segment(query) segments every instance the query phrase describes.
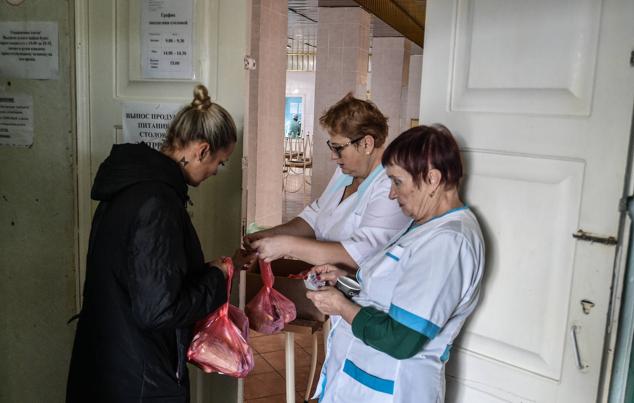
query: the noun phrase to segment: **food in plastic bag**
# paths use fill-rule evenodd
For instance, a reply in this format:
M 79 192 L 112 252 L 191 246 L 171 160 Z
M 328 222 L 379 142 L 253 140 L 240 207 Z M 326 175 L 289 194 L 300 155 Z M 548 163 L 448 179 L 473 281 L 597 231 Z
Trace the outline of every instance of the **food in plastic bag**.
M 227 302 L 196 324 L 194 337 L 189 347 L 187 354 L 188 360 L 200 368 L 206 373 L 217 372 L 234 377 L 243 378 L 254 368 L 254 360 L 252 351 L 247 342 L 248 336 L 248 319 L 242 311 L 229 303 L 229 298 L 234 270 L 231 258 L 224 258 L 223 262 L 227 267 Z
M 263 284 L 262 288 L 256 295 L 245 307 L 245 311 L 252 329 L 265 334 L 272 334 L 281 331 L 286 323 L 293 321 L 296 317 L 296 309 L 295 304 L 283 295 L 273 288 L 274 278 L 270 263 L 259 260 L 260 271 Z

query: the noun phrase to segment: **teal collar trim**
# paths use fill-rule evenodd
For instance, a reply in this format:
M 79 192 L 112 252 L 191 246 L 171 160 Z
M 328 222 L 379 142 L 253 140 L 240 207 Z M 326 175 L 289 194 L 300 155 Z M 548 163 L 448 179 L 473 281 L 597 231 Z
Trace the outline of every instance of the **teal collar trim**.
M 363 181 L 359 187 L 357 191 L 358 195 L 358 198 L 361 198 L 367 189 L 374 180 L 380 173 L 384 171 L 384 167 L 380 164 L 372 170 L 372 171 Z
M 465 204 L 463 206 L 451 209 L 442 214 L 433 217 L 423 223 L 424 224 L 445 216 L 458 211 L 465 210 L 469 209 L 469 205 Z M 416 224 L 415 226 L 411 226 L 414 228 L 419 226 L 423 224 Z
M 356 192 L 357 196 L 357 200 L 360 200 L 363 195 L 379 174 L 384 171 L 384 167 L 380 164 L 363 180 Z M 341 189 L 352 184 L 354 178 L 351 175 L 343 174 L 337 179 L 330 192 L 330 193 L 334 194 Z
M 425 222 L 421 224 L 417 223 L 412 220 L 406 230 L 399 235 L 393 242 L 389 243 L 387 247 L 385 248 L 386 250 L 390 248 L 400 240 L 400 239 L 411 231 L 414 230 L 422 225 L 430 222 L 434 220 L 455 212 L 463 210 L 469 209 L 469 206 L 465 204 L 466 205 L 449 210 L 441 215 L 435 216 L 431 218 Z

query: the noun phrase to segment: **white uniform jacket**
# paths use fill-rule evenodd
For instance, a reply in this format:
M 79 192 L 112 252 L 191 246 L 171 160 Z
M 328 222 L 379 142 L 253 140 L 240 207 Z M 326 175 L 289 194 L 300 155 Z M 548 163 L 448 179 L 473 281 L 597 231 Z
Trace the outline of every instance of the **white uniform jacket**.
M 341 201 L 346 186 L 352 183 L 353 177 L 342 173 L 341 169 L 338 167 L 321 196 L 306 207 L 299 216 L 309 224 L 314 231 L 317 240 L 334 241 L 340 242 L 352 258 L 358 265 L 366 258 L 372 255 L 381 248 L 400 230 L 406 225 L 409 220 L 402 212 L 396 201 L 388 199 L 391 183 L 383 167 L 379 164 L 361 184 L 355 193 Z
M 412 225 L 399 233 L 378 253 L 364 262 L 356 275 L 363 289 L 354 302 L 364 306 L 370 306 L 387 313 L 394 320 L 426 336 L 429 340 L 420 352 L 408 359 L 398 360 L 367 345 L 353 335 L 351 326 L 339 317 L 333 317 L 333 325 L 328 340 L 328 349 L 317 390 L 321 403 L 362 402 L 366 403 L 403 402 L 431 403 L 444 402 L 444 365 L 448 358 L 452 343 L 466 319 L 476 307 L 484 265 L 484 245 L 477 219 L 467 207 L 460 207 L 420 225 Z

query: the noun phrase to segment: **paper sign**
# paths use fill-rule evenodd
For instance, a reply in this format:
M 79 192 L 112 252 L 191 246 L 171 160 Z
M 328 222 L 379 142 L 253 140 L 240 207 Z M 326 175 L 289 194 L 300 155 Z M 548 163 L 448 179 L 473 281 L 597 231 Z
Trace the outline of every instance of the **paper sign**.
M 0 144 L 5 145 L 31 146 L 33 142 L 33 101 L 32 96 L 24 94 L 16 94 L 0 93 Z
M 192 51 L 193 29 L 193 0 L 143 0 L 141 4 L 141 54 L 142 74 L 144 78 L 157 78 L 190 79 L 194 78 L 192 63 L 193 57 Z
M 173 103 L 152 104 L 150 103 L 124 103 L 123 108 L 123 141 L 126 143 L 135 143 L 144 142 L 153 148 L 158 150 L 165 139 L 166 133 L 170 123 L 182 105 Z
M 58 26 L 56 22 L 39 22 L 25 21 L 23 22 L 0 22 L 0 77 L 7 78 L 40 79 L 58 79 L 59 75 L 58 50 Z

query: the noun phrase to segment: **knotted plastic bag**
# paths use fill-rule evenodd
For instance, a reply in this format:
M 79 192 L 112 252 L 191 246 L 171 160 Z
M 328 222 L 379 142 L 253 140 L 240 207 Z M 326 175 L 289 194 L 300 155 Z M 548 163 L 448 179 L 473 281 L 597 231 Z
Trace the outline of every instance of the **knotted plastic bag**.
M 229 298 L 234 270 L 233 264 L 230 258 L 224 258 L 223 262 L 227 267 L 227 302 L 196 324 L 195 329 L 195 335 L 189 347 L 187 354 L 188 360 L 200 368 L 206 373 L 217 372 L 234 377 L 243 378 L 254 368 L 254 360 L 252 351 L 247 342 L 248 336 L 248 319 L 242 311 L 229 303 Z
M 296 309 L 295 304 L 283 295 L 273 288 L 274 278 L 270 264 L 259 259 L 259 264 L 263 286 L 262 288 L 245 307 L 245 311 L 250 323 L 251 328 L 261 333 L 268 334 L 276 333 L 282 330 L 286 324 L 296 318 Z

